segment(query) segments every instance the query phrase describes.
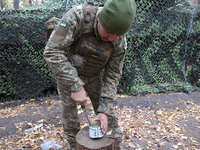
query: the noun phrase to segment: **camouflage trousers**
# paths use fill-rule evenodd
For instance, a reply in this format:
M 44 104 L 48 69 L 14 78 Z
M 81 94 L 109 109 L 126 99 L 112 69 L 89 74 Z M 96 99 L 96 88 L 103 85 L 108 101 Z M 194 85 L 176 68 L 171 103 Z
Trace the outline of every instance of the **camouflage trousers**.
M 70 145 L 70 150 L 76 150 L 76 135 L 80 129 L 80 124 L 77 112 L 77 106 L 75 102 L 71 98 L 71 96 L 70 87 L 65 86 L 61 83 L 57 82 L 58 90 L 60 96 L 62 108 L 62 112 L 63 124 L 64 132 L 66 136 L 66 138 Z M 101 81 L 101 76 L 97 76 L 89 79 L 80 77 L 85 84 L 84 87 L 92 103 L 95 114 L 97 111 L 97 109 L 99 105 L 100 93 Z M 108 118 L 108 127 L 114 131 L 115 143 L 116 150 L 121 150 L 122 148 L 122 140 L 123 132 L 118 124 L 116 116 L 112 116 L 108 114 L 107 116 Z M 115 114 L 115 111 L 112 107 L 110 110 L 110 114 Z

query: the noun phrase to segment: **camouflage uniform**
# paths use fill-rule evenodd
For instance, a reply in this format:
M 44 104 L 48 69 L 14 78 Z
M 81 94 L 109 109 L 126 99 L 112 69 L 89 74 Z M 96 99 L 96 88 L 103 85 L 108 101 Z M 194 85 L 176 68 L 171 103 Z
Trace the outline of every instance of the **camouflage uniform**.
M 63 123 L 64 130 L 67 139 L 70 145 L 71 149 L 76 149 L 75 137 L 77 133 L 80 129 L 80 125 L 77 113 L 77 107 L 75 102 L 71 98 L 71 92 L 77 91 L 84 87 L 84 88 L 91 100 L 95 113 L 103 113 L 107 115 L 109 128 L 113 129 L 116 139 L 116 150 L 120 149 L 120 144 L 122 140 L 122 131 L 118 124 L 114 109 L 113 108 L 113 101 L 117 91 L 117 86 L 122 73 L 122 69 L 125 55 L 126 44 L 126 40 L 125 36 L 121 36 L 112 42 L 103 42 L 100 38 L 98 34 L 97 27 L 97 21 L 99 13 L 102 9 L 99 7 L 95 7 L 95 9 L 91 9 L 88 5 L 79 5 L 72 8 L 67 12 L 65 14 L 52 33 L 48 42 L 45 48 L 44 57 L 56 78 L 57 82 L 58 91 L 61 98 L 62 105 Z M 108 43 L 112 45 L 112 48 L 108 50 L 112 52 L 108 54 L 110 55 L 107 61 L 103 63 L 103 67 L 98 67 L 88 68 L 92 64 L 88 64 L 87 69 L 84 65 L 91 60 L 84 55 L 81 56 L 81 53 L 77 51 L 75 47 L 81 37 L 85 35 L 96 37 L 94 38 L 105 45 Z M 74 65 L 73 61 L 70 60 L 71 53 L 75 54 L 78 53 L 82 59 L 83 67 L 80 69 L 78 69 L 78 65 Z M 89 16 L 85 16 L 86 13 L 93 11 Z M 91 72 L 89 72 L 94 69 L 95 74 Z M 102 52 L 102 53 L 106 54 L 106 51 Z

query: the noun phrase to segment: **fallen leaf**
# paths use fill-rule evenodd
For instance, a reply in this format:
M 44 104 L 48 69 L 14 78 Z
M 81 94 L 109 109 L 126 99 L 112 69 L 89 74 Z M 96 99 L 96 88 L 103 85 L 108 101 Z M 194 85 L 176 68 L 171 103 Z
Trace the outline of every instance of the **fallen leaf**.
M 34 137 L 34 133 L 30 133 L 29 135 L 32 139 Z
M 157 112 L 158 115 L 162 115 L 163 112 L 161 111 L 157 111 Z
M 127 139 L 130 139 L 130 136 L 129 135 L 125 135 L 126 140 Z
M 176 150 L 178 147 L 178 145 L 173 145 L 173 146 Z
M 189 138 L 185 136 L 182 136 L 182 140 L 183 139 L 185 140 Z
M 42 120 L 39 120 L 36 122 L 40 123 L 44 122 L 44 119 L 40 119 Z
M 129 147 L 134 148 L 135 148 L 134 144 L 130 143 L 129 142 Z
M 171 115 L 168 119 L 169 120 L 171 121 L 172 119 Z
M 181 131 L 181 128 L 179 128 L 175 126 L 175 130 L 177 131 Z
M 179 146 L 181 146 L 183 144 L 179 142 L 179 143 L 176 144 Z
M 82 114 L 83 112 L 83 110 L 78 110 L 78 114 Z
M 111 130 L 105 134 L 110 135 L 112 134 L 112 130 Z
M 192 140 L 193 145 L 194 144 L 198 144 L 198 142 L 194 140 Z

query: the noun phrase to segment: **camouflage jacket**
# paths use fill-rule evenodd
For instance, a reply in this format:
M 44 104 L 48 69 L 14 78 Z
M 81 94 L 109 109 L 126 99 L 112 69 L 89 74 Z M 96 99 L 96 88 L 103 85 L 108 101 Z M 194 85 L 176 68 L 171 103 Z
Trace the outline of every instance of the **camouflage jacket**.
M 83 5 L 73 6 L 69 11 L 67 11 L 64 15 L 52 33 L 45 48 L 44 57 L 49 66 L 56 78 L 57 82 L 58 82 L 70 87 L 72 92 L 80 90 L 84 85 L 83 81 L 79 77 L 76 68 L 74 68 L 67 57 L 67 53 L 71 50 L 72 45 L 76 44 L 77 40 L 84 34 L 88 31 L 83 27 L 84 22 L 85 22 L 84 18 Z M 125 56 L 125 52 L 127 45 L 125 36 L 121 36 L 112 42 L 114 47 L 114 50 L 106 65 L 104 69 L 104 74 L 103 81 L 101 89 L 101 98 L 100 105 L 97 112 L 102 112 L 108 115 L 107 109 L 112 103 L 117 91 L 117 86 L 122 73 L 122 69 Z M 92 18 L 95 18 L 89 22 L 92 22 L 92 26 L 94 33 L 97 39 L 101 40 L 98 34 L 97 27 L 97 21 L 100 10 L 101 12 L 102 7 L 97 7 L 97 11 L 95 16 Z

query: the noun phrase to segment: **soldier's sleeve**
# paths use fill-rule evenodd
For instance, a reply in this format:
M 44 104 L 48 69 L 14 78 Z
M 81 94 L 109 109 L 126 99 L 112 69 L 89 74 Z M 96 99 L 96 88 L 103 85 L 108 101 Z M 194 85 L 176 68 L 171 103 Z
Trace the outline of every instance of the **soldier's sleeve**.
M 44 53 L 43 55 L 45 60 L 50 68 L 52 72 L 55 76 L 57 81 L 58 82 L 65 85 L 70 87 L 72 92 L 73 91 L 77 91 L 81 89 L 82 85 L 84 85 L 84 84 L 78 76 L 76 69 L 72 66 L 68 59 L 66 55 L 70 49 L 70 47 L 72 44 L 76 39 L 80 33 L 82 21 L 81 17 L 82 18 L 83 17 L 82 12 L 83 14 L 82 9 L 78 7 L 74 7 L 69 10 L 62 18 L 52 33 L 48 42 L 45 48 Z
M 113 114 L 113 101 L 116 95 L 117 89 L 117 87 L 119 83 L 120 78 L 122 74 L 122 70 L 124 62 L 125 57 L 125 53 L 127 46 L 127 44 L 125 36 L 124 35 L 121 42 L 110 59 L 105 69 L 101 91 L 100 104 L 98 108 L 97 112 L 102 113 L 113 116 L 115 116 L 115 114 Z

